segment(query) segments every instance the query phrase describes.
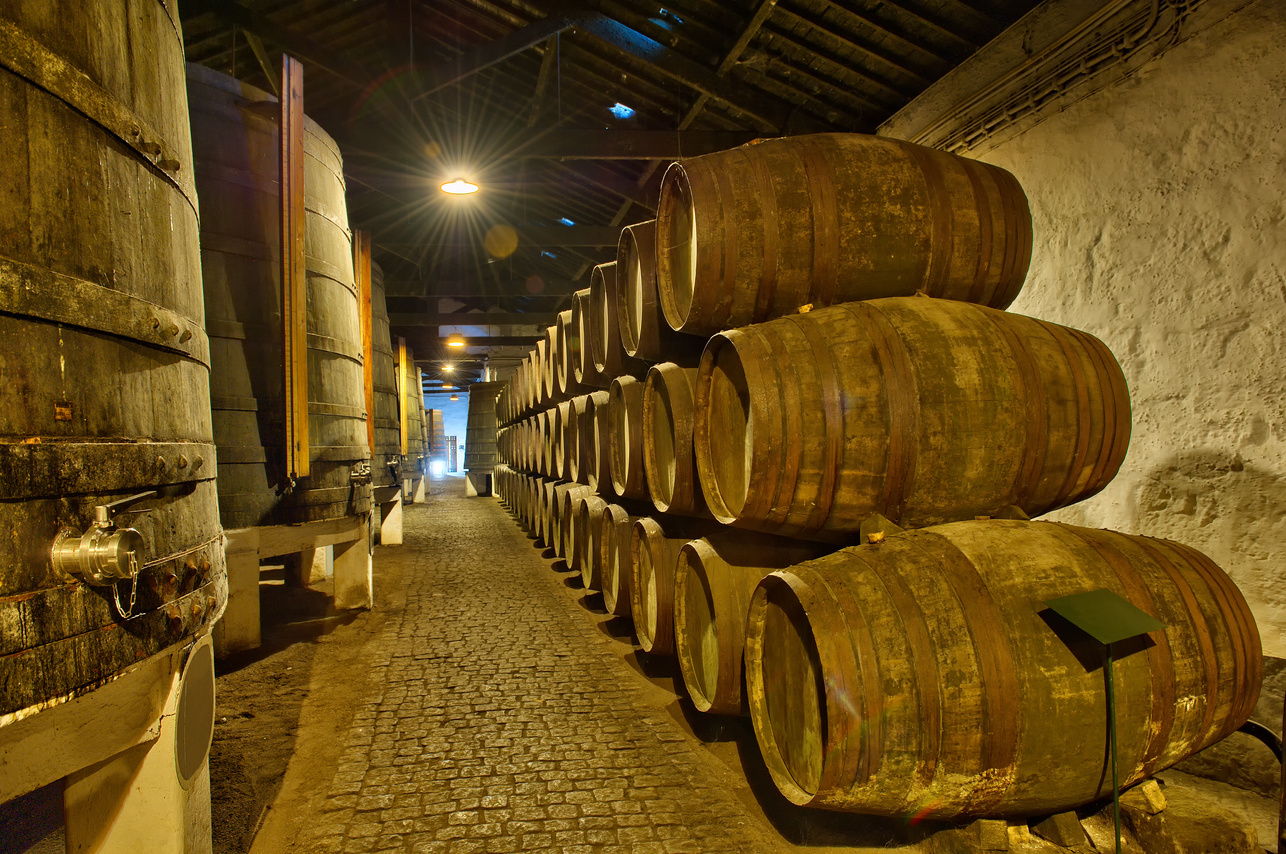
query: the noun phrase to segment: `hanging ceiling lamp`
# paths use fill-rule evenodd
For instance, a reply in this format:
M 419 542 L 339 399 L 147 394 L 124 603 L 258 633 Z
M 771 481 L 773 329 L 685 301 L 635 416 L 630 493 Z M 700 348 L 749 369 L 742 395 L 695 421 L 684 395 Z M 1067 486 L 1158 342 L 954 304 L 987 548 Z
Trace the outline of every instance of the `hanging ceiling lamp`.
M 464 337 L 460 332 L 450 333 L 445 344 L 449 347 L 463 347 L 467 344 Z

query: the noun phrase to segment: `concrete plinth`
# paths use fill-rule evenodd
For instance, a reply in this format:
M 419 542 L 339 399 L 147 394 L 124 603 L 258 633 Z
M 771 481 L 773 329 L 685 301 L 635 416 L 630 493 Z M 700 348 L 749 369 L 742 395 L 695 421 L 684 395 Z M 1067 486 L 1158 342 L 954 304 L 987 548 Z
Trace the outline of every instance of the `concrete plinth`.
M 220 657 L 260 646 L 259 564 L 262 559 L 285 556 L 288 581 L 302 587 L 333 574 L 335 581 L 334 607 L 338 610 L 370 608 L 372 580 L 370 544 L 370 514 L 304 524 L 235 529 L 225 531 L 229 584 L 228 606 L 214 630 L 215 653 Z
M 402 492 L 398 487 L 382 487 L 374 489 L 374 503 L 379 507 L 380 517 L 378 532 L 378 540 L 381 545 L 401 545 L 403 541 L 403 527 Z
M 209 771 L 208 758 L 214 720 L 214 673 L 212 645 L 208 635 L 193 647 L 182 672 L 171 680 L 165 709 L 155 727 L 158 736 L 152 741 L 134 746 L 110 758 L 67 775 L 64 798 L 67 852 L 132 853 L 142 851 L 164 851 L 179 854 L 208 854 L 212 849 Z
M 466 474 L 466 496 L 470 497 L 485 496 L 490 496 L 492 493 L 492 478 L 490 472 L 473 472 L 471 471 Z

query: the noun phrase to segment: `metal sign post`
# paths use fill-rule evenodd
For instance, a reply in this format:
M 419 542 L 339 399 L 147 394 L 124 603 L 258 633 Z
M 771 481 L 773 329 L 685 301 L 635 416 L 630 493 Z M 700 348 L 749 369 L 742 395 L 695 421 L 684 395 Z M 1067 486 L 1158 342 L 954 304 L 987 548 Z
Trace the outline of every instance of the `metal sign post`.
M 1117 758 L 1117 735 L 1113 675 L 1113 644 L 1154 631 L 1165 629 L 1165 625 L 1112 591 L 1104 588 L 1044 602 L 1052 611 L 1104 646 L 1105 656 L 1106 701 L 1112 781 L 1114 818 L 1116 838 L 1116 854 L 1121 852 L 1121 831 Z

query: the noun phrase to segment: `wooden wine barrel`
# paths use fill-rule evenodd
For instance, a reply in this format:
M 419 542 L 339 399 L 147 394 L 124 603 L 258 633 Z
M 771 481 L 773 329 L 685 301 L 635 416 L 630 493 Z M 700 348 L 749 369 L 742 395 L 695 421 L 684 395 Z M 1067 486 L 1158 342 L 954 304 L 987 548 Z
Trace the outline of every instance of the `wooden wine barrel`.
M 579 576 L 581 552 L 585 548 L 577 536 L 581 533 L 576 526 L 583 501 L 593 494 L 581 484 L 582 488 L 569 490 L 563 497 L 560 518 L 560 529 L 562 540 L 562 555 L 567 566 Z
M 623 227 L 618 245 L 617 262 L 617 319 L 623 349 L 630 356 L 650 362 L 674 362 L 695 367 L 704 345 L 704 338 L 672 330 L 664 318 L 658 298 L 656 275 L 655 219 Z
M 630 582 L 631 614 L 639 646 L 645 651 L 657 655 L 675 655 L 673 615 L 675 567 L 681 547 L 692 539 L 714 534 L 719 526 L 712 521 L 658 515 L 640 519 L 632 528 L 630 542 L 632 574 Z
M 552 423 L 557 413 L 553 408 L 537 412 L 536 421 L 537 426 L 536 435 L 536 456 L 537 464 L 536 471 L 545 476 L 552 476 L 553 471 L 552 448 L 551 438 L 553 430 Z
M 593 491 L 610 495 L 610 412 L 609 407 L 610 393 L 606 391 L 597 391 L 588 395 L 578 428 L 578 440 L 580 444 L 581 464 L 578 480 L 590 486 Z
M 572 356 L 574 379 L 588 390 L 609 388 L 611 379 L 598 370 L 593 359 L 593 339 L 596 327 L 593 318 L 590 287 L 572 293 L 572 324 L 576 329 L 576 339 Z
M 591 493 L 585 497 L 575 523 L 577 528 L 577 540 L 581 547 L 575 556 L 577 560 L 576 565 L 580 572 L 583 586 L 587 591 L 595 592 L 601 590 L 602 566 L 602 523 L 603 515 L 608 505 L 607 501 L 597 495 Z
M 503 387 L 503 382 L 474 382 L 468 389 L 469 400 L 466 427 L 465 451 L 463 465 L 466 471 L 487 473 L 493 469 L 497 461 L 497 450 L 496 446 L 497 426 L 495 406 L 497 396 Z
M 555 387 L 560 395 L 568 398 L 588 392 L 575 377 L 574 360 L 578 358 L 580 343 L 577 321 L 572 310 L 558 313 L 555 325 L 557 343 L 554 370 Z
M 564 453 L 567 459 L 566 463 L 568 479 L 585 484 L 588 482 L 589 467 L 586 463 L 584 442 L 581 431 L 586 419 L 590 395 L 582 394 L 571 399 L 569 414 L 564 426 L 563 445 Z
M 554 544 L 552 525 L 553 521 L 554 491 L 563 482 L 550 478 L 546 478 L 537 484 L 536 533 L 537 543 L 546 548 L 553 548 Z
M 588 494 L 588 487 L 578 483 L 559 481 L 549 492 L 549 499 L 546 506 L 548 514 L 546 544 L 553 549 L 557 557 L 567 560 L 566 541 L 563 528 L 571 524 L 568 503 L 570 499 L 580 495 Z
M 536 448 L 537 420 L 535 416 L 529 416 L 518 424 L 521 431 L 517 453 L 518 457 L 518 469 L 526 473 L 531 474 L 536 472 Z
M 1014 504 L 1032 516 L 1088 498 L 1109 483 L 1125 458 L 1130 432 L 1130 403 L 1123 373 L 1108 349 L 1093 336 L 1051 323 L 960 302 L 911 297 L 853 303 L 784 318 L 713 337 L 704 354 L 697 384 L 695 442 L 700 480 L 708 506 L 719 520 L 776 533 L 843 540 L 876 512 L 908 528 L 997 513 Z
M 374 449 L 372 463 L 373 487 L 393 487 L 401 485 L 398 401 L 395 373 L 395 361 L 392 349 L 382 267 L 373 261 L 371 267 L 372 348 L 373 352 L 372 374 L 373 392 Z
M 628 375 L 614 379 L 609 395 L 609 412 L 610 434 L 609 440 L 611 481 L 614 493 L 620 497 L 643 501 L 649 500 L 649 496 L 643 462 L 643 383 Z
M 1110 795 L 1103 647 L 1042 606 L 1048 600 L 1106 587 L 1168 627 L 1114 647 L 1118 767 L 1124 788 L 1229 735 L 1249 717 L 1258 696 L 1263 671 L 1258 631 L 1244 599 L 1230 579 L 1204 555 L 1178 543 L 1050 523 L 995 520 L 957 523 L 892 535 L 880 544 L 856 547 L 767 576 L 752 597 L 745 650 L 746 682 L 753 724 L 766 763 L 778 788 L 795 804 L 884 815 L 952 819 L 980 816 L 1014 817 L 1062 812 Z
M 745 619 L 751 597 L 761 580 L 773 571 L 822 556 L 835 550 L 825 545 L 726 529 L 686 543 L 680 550 L 675 565 L 673 609 L 676 653 L 690 698 L 698 711 L 716 714 L 742 714 L 742 663 L 746 624 Z
M 204 66 L 188 65 L 187 86 L 191 107 L 196 183 L 200 193 L 201 250 L 207 329 L 212 340 L 210 375 L 214 433 L 220 456 L 219 505 L 224 526 L 236 528 L 340 518 L 371 511 L 371 485 L 352 481 L 354 465 L 372 459 L 367 437 L 360 311 L 353 270 L 352 239 L 348 230 L 342 162 L 337 145 L 317 124 L 305 118 L 305 255 L 309 310 L 307 320 L 309 475 L 289 487 L 284 426 L 282 296 L 279 256 L 279 107 L 276 97 Z
M 664 175 L 658 211 L 657 248 L 658 289 L 665 317 L 674 329 L 704 335 L 793 313 L 806 304 L 824 306 L 855 300 L 925 294 L 1002 308 L 1012 303 L 1022 286 L 1030 261 L 1033 229 L 1026 197 L 1015 178 L 1002 168 L 896 140 L 853 134 L 818 134 L 762 142 L 674 163 Z
M 561 312 L 556 319 L 555 323 L 546 328 L 544 340 L 545 348 L 542 359 L 541 372 L 541 386 L 545 401 L 549 403 L 556 403 L 566 399 L 558 387 L 556 367 L 559 360 L 558 337 L 558 318 L 562 317 Z
M 642 433 L 643 459 L 647 485 L 651 499 L 658 511 L 691 516 L 710 516 L 697 476 L 695 453 L 693 449 L 694 399 L 697 369 L 680 367 L 672 361 L 652 366 L 648 374 L 643 391 Z
M 648 507 L 637 502 L 610 503 L 603 512 L 600 540 L 600 556 L 601 590 L 607 612 L 615 616 L 630 617 L 632 612 L 630 584 L 633 573 L 631 547 L 631 538 L 633 527 L 649 511 Z
M 597 370 L 609 381 L 621 376 L 644 376 L 649 363 L 630 356 L 624 351 L 618 318 L 619 287 L 616 262 L 595 266 L 591 272 L 590 316 L 595 329 L 591 341 L 593 362 Z
M 216 459 L 209 406 L 210 345 L 203 327 L 197 196 L 194 188 L 182 41 L 173 3 L 106 1 L 90 5 L 6 4 L 0 16 L 0 167 L 4 185 L 0 226 L 0 500 L 0 743 L 10 737 L 10 725 L 91 692 L 132 667 L 204 636 L 227 604 L 227 579 L 216 493 Z M 137 501 L 116 522 L 141 533 L 137 595 L 132 600 L 130 580 L 93 586 L 57 573 L 50 549 L 63 527 L 82 533 L 94 522 L 94 507 L 155 490 L 161 494 Z M 19 770 L 6 776 L 36 788 L 52 781 Z M 102 760 L 130 745 L 99 742 Z M 135 712 L 145 719 L 147 698 L 140 697 Z
M 547 328 L 546 336 L 538 340 L 533 358 L 533 370 L 531 381 L 532 405 L 534 409 L 545 409 L 552 404 L 545 382 L 545 370 L 548 350 L 551 346 Z
M 550 411 L 552 416 L 549 422 L 549 431 L 547 439 L 547 445 L 551 464 L 550 475 L 560 480 L 569 480 L 565 445 L 566 435 L 566 425 L 568 421 L 574 414 L 572 402 L 564 400 Z

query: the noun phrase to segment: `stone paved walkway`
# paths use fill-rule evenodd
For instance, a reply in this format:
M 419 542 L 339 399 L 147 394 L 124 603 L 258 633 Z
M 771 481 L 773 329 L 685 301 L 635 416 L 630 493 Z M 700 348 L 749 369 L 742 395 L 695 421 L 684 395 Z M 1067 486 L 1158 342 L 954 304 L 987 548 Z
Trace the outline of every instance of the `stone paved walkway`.
M 303 850 L 326 852 L 534 852 L 672 854 L 683 852 L 767 852 L 790 849 L 730 791 L 728 780 L 673 718 L 642 697 L 639 678 L 611 647 L 615 644 L 575 602 L 562 580 L 495 499 L 463 498 L 461 481 L 446 481 L 447 493 L 406 511 L 406 545 L 376 550 L 376 584 L 385 561 L 405 561 L 405 609 L 385 622 L 370 662 L 373 689 L 353 719 L 318 822 L 302 836 Z

